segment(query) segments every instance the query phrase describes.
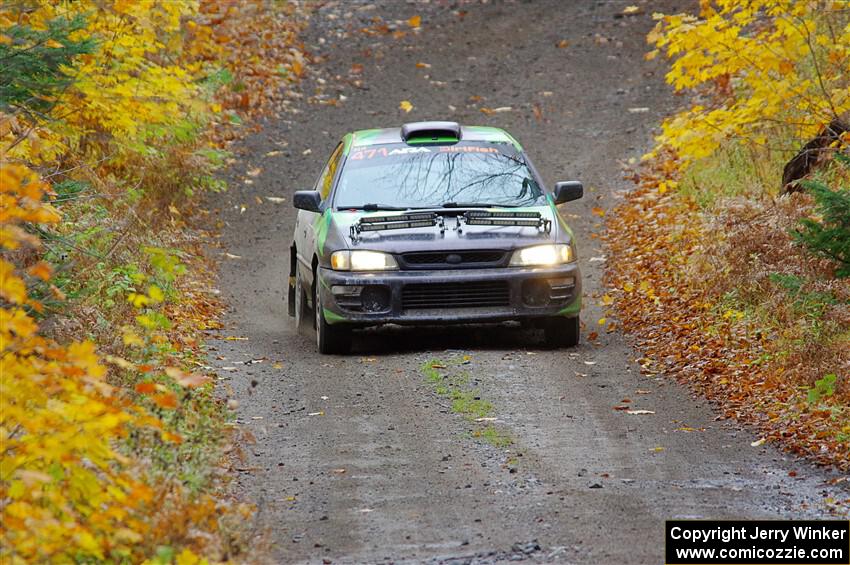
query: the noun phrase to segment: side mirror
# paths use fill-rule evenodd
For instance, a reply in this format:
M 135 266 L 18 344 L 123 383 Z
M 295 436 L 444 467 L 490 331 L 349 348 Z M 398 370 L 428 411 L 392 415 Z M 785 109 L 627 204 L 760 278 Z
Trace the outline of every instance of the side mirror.
M 583 194 L 583 184 L 579 181 L 563 181 L 555 183 L 554 192 L 554 198 L 555 204 L 560 204 L 582 198 Z
M 318 191 L 308 190 L 304 190 L 300 191 L 295 191 L 293 198 L 293 205 L 295 208 L 317 213 L 321 213 L 321 205 L 322 199 L 320 194 Z

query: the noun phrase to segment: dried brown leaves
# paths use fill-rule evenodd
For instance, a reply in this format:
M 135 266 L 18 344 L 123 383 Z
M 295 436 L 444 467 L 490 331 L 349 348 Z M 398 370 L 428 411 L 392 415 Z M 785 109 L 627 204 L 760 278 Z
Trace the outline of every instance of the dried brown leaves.
M 850 285 L 829 277 L 829 266 L 793 244 L 787 231 L 810 206 L 806 195 L 769 203 L 742 200 L 724 203 L 707 212 L 699 209 L 696 204 L 678 192 L 661 193 L 657 187 L 663 179 L 675 178 L 676 163 L 659 159 L 633 178 L 640 185 L 608 219 L 609 270 L 606 277 L 615 308 L 625 330 L 638 337 L 640 348 L 645 352 L 644 371 L 650 374 L 668 372 L 720 404 L 728 416 L 757 425 L 768 439 L 778 441 L 788 450 L 846 470 L 850 468 L 850 357 L 850 311 Z M 806 296 L 832 295 L 815 319 L 779 282 L 784 274 L 807 280 Z M 806 401 L 807 388 L 829 372 L 840 375 L 833 395 L 814 405 Z

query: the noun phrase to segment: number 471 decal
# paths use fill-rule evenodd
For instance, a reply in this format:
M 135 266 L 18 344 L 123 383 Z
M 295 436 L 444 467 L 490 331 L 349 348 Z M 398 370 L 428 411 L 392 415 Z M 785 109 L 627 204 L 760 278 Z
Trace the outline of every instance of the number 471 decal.
M 356 160 L 372 159 L 378 157 L 387 157 L 391 156 L 421 153 L 432 153 L 430 149 L 423 147 L 407 147 L 403 148 L 397 148 L 390 150 L 386 148 L 364 149 L 353 152 L 349 159 Z

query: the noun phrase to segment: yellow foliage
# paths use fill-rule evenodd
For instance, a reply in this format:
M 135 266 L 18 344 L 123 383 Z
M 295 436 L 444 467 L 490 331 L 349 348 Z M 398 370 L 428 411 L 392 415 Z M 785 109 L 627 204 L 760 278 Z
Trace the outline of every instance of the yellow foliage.
M 238 22 L 222 25 L 222 20 L 246 7 L 205 0 L 203 10 L 196 0 L 29 0 L 0 3 L 0 45 L 29 50 L 15 26 L 44 31 L 60 19 L 75 21 L 68 39 L 47 39 L 41 47 L 59 50 L 67 42 L 84 42 L 87 47 L 66 60 L 74 68 L 61 69 L 70 80 L 58 91 L 36 96 L 49 103 L 42 112 L 7 106 L 0 117 L 0 364 L 0 563 L 59 562 L 140 562 L 164 545 L 174 550 L 173 561 L 186 564 L 208 563 L 195 553 L 207 553 L 222 510 L 214 498 L 189 499 L 179 481 L 148 485 L 143 462 L 118 453 L 115 446 L 128 444 L 128 432 L 142 428 L 159 430 L 158 439 L 175 446 L 183 440 L 176 425 L 167 426 L 132 401 L 136 398 L 154 410 L 190 410 L 198 404 L 191 395 L 174 393 L 174 387 L 198 388 L 210 379 L 169 367 L 170 386 L 147 379 L 123 390 L 111 386 L 92 342 L 59 343 L 40 334 L 36 317 L 43 309 L 32 287 L 63 300 L 62 290 L 50 284 L 52 269 L 35 250 L 41 245 L 33 226 L 59 223 L 61 215 L 49 202 L 56 195 L 34 170 L 49 170 L 57 192 L 62 181 L 78 182 L 111 198 L 108 214 L 117 214 L 136 198 L 136 194 L 119 195 L 124 187 L 135 186 L 142 192 L 159 186 L 138 163 L 170 169 L 169 156 L 191 156 L 205 136 L 201 131 L 225 110 L 250 107 L 255 101 L 242 91 L 213 102 L 214 88 L 203 81 L 222 67 L 246 69 L 245 83 L 266 82 L 270 73 L 253 59 L 246 67 L 241 51 L 224 44 L 239 40 L 261 52 L 280 35 L 266 29 L 261 43 Z M 134 361 L 110 354 L 103 359 L 124 373 L 150 374 L 164 359 L 147 357 L 149 349 L 170 355 L 166 299 L 180 293 L 172 284 L 185 270 L 173 252 L 140 245 L 155 273 L 131 272 L 127 300 L 135 309 L 136 326 L 123 326 L 116 333 Z M 69 219 L 49 230 L 63 235 L 74 228 L 73 197 L 55 200 Z M 264 16 L 286 31 L 285 45 L 291 45 L 293 28 L 274 17 Z M 174 175 L 176 187 L 191 175 Z M 217 34 L 204 22 L 217 25 Z
M 42 30 L 54 17 L 85 17 L 85 28 L 72 35 L 72 40 L 94 39 L 97 46 L 95 52 L 78 57 L 73 72 L 75 80 L 52 109 L 51 116 L 62 116 L 62 128 L 36 127 L 7 154 L 6 158 L 23 158 L 33 162 L 49 162 L 69 150 L 78 150 L 105 141 L 114 144 L 120 152 L 144 152 L 148 143 L 168 135 L 177 125 L 201 123 L 211 111 L 210 103 L 199 87 L 200 67 L 182 62 L 183 32 L 180 20 L 196 15 L 197 0 L 170 0 L 166 2 L 150 0 L 36 0 L 30 3 L 0 9 L 15 14 L 11 19 Z M 6 132 L 5 141 L 13 139 L 14 133 Z
M 141 500 L 131 494 L 142 487 L 123 458 L 113 450 L 112 441 L 125 433 L 126 425 L 137 417 L 104 380 L 105 372 L 90 341 L 63 346 L 37 335 L 37 324 L 22 306 L 27 302 L 26 284 L 11 262 L 0 260 L 1 295 L 10 303 L 0 309 L 0 498 L 5 501 L 2 507 L 2 561 L 21 562 L 69 560 L 83 556 L 99 560 L 126 554 L 131 544 L 139 540 L 145 525 L 134 516 Z M 4 162 L 0 168 L 0 215 L 8 224 L 57 222 L 58 214 L 41 200 L 46 187 L 26 166 Z M 4 249 L 14 249 L 23 242 L 5 241 Z
M 701 2 L 700 17 L 688 14 L 656 15 L 658 23 L 647 39 L 657 48 L 646 57 L 652 58 L 660 51 L 673 61 L 666 80 L 678 91 L 696 89 L 702 102 L 664 121 L 662 134 L 657 138 L 660 148 L 672 149 L 682 160 L 682 166 L 710 155 L 728 139 L 740 139 L 766 146 L 779 127 L 791 128 L 794 140 L 809 140 L 834 118 L 846 118 L 850 104 L 850 24 L 845 3 L 790 0 L 718 0 Z

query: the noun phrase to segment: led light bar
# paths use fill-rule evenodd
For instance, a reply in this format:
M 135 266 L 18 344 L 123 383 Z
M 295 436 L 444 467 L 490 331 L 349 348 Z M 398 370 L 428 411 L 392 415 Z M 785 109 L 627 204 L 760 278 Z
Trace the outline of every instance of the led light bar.
M 470 225 L 516 226 L 523 227 L 531 227 L 542 229 L 548 233 L 551 229 L 551 221 L 542 217 L 538 212 L 496 211 L 471 210 L 464 213 L 463 218 L 465 224 Z
M 417 213 L 396 215 L 384 216 L 369 216 L 360 218 L 359 223 L 361 225 L 373 223 L 385 223 L 392 222 L 413 221 L 426 220 L 430 221 L 436 219 L 436 214 L 432 212 L 426 213 Z
M 385 222 L 377 223 L 367 223 L 358 226 L 358 231 L 363 232 L 396 229 L 403 229 L 436 226 L 436 220 L 422 220 L 420 221 Z
M 362 232 L 372 232 L 385 230 L 406 229 L 438 226 L 441 222 L 436 213 L 430 212 L 416 213 L 387 216 L 377 216 L 363 217 L 349 229 L 353 240 Z
M 474 210 L 470 210 L 465 213 L 466 218 L 528 218 L 541 219 L 540 213 L 531 211 L 527 212 L 513 211 L 496 211 Z

